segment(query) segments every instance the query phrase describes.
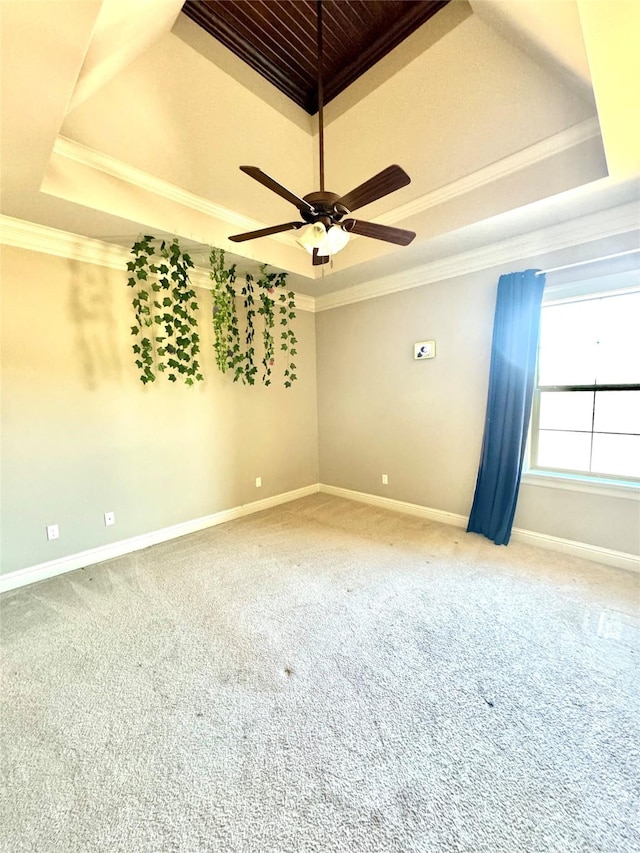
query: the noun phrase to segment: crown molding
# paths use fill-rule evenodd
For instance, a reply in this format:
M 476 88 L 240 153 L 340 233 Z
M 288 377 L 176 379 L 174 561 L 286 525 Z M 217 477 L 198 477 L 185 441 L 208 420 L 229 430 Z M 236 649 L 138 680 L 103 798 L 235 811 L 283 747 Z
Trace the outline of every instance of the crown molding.
M 120 271 L 125 271 L 127 262 L 131 259 L 131 253 L 129 249 L 92 238 L 18 219 L 0 214 L 0 244 L 42 253 L 86 263 L 90 263 Z M 208 271 L 202 268 L 194 268 L 189 277 L 194 287 L 211 290 L 211 282 Z M 315 312 L 315 298 L 304 294 L 295 294 L 295 306 L 298 311 Z
M 382 224 L 391 225 L 480 188 L 561 153 L 592 139 L 600 137 L 600 128 L 598 120 L 595 116 L 478 170 L 464 177 L 446 184 L 403 205 L 399 206 L 376 218 Z
M 570 149 L 591 139 L 600 137 L 600 128 L 598 120 L 595 116 L 465 176 L 393 209 L 376 218 L 381 224 L 392 225 L 538 163 Z M 97 170 L 112 177 L 229 224 L 233 228 L 241 230 L 252 230 L 265 227 L 264 223 L 251 219 L 112 157 L 66 137 L 58 136 L 54 145 L 53 153 L 85 167 Z M 277 233 L 269 238 L 291 246 L 291 235 Z
M 92 238 L 0 214 L 0 244 L 44 253 L 55 256 L 98 265 L 117 270 L 124 270 L 130 254 L 129 249 Z
M 600 239 L 637 231 L 639 226 L 637 206 L 634 202 L 521 235 L 486 245 L 409 269 L 405 271 L 316 297 L 296 293 L 296 308 L 301 311 L 318 312 L 468 274 L 504 264 L 519 261 L 587 243 Z M 131 254 L 128 249 L 98 240 L 2 215 L 0 215 L 0 243 L 124 271 Z M 195 287 L 210 289 L 209 273 L 200 267 L 192 272 L 192 281 Z
M 62 136 L 58 136 L 53 149 L 54 154 L 80 165 L 97 171 L 180 205 L 226 223 L 235 230 L 248 231 L 266 227 L 265 223 L 249 218 L 142 170 L 78 142 Z M 291 239 L 283 234 L 275 234 L 270 238 L 291 246 Z
M 597 240 L 639 230 L 637 203 L 630 203 L 616 208 L 605 210 L 522 235 L 513 237 L 453 255 L 401 272 L 320 296 L 316 298 L 316 312 L 322 311 L 413 288 L 498 266 L 535 257 Z

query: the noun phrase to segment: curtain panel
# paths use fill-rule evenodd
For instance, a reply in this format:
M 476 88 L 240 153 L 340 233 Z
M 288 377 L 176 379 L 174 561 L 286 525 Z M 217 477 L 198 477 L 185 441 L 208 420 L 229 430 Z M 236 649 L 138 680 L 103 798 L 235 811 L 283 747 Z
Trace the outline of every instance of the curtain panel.
M 545 277 L 535 269 L 500 276 L 498 286 L 492 346 L 486 418 L 479 470 L 467 531 L 479 533 L 499 544 L 508 544 L 516 508 L 532 403 L 540 323 L 540 313 Z

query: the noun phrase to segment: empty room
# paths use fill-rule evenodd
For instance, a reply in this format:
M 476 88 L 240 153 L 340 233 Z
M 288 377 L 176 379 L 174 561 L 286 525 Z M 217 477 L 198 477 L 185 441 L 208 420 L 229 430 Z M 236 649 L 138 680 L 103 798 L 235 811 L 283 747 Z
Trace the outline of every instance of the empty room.
M 0 850 L 15 853 L 638 853 L 640 838 L 640 123 L 638 110 L 640 3 L 623 0 L 0 0 L 1 193 Z

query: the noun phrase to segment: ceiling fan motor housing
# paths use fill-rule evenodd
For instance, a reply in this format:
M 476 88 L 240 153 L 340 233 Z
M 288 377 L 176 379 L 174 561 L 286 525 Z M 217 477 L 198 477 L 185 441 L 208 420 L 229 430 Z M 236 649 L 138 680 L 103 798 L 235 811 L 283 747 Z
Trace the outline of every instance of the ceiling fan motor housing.
M 303 200 L 313 207 L 313 212 L 303 208 L 299 209 L 301 217 L 308 223 L 312 223 L 321 222 L 327 229 L 338 222 L 345 215 L 349 212 L 347 208 L 337 203 L 340 198 L 338 194 L 325 191 L 321 191 L 308 194 L 303 197 Z

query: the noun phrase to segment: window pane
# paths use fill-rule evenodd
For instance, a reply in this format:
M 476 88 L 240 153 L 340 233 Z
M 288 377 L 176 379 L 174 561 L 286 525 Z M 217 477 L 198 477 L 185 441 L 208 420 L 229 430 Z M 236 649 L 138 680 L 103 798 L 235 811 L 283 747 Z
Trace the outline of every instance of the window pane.
M 542 307 L 538 363 L 538 386 L 559 386 L 640 384 L 640 291 L 627 292 L 609 296 L 604 295 L 558 304 L 548 304 Z M 547 392 L 539 390 L 532 428 L 537 434 L 534 444 L 535 466 L 560 471 L 591 472 L 596 476 L 640 478 L 640 390 L 598 391 L 569 391 Z
M 630 477 L 640 477 L 640 436 L 595 434 L 593 440 L 592 472 L 607 475 L 620 475 Z
M 594 428 L 596 432 L 640 433 L 640 391 L 598 391 L 596 395 Z
M 571 470 L 589 472 L 591 435 L 577 432 L 560 432 L 540 430 L 538 440 L 537 467 Z
M 593 412 L 593 392 L 540 392 L 540 412 L 539 423 L 541 429 L 580 430 L 591 431 Z
M 596 376 L 597 352 L 597 333 L 598 305 L 601 300 L 595 300 L 543 307 L 541 314 L 541 326 L 539 356 L 539 385 L 594 384 Z
M 599 305 L 596 381 L 601 384 L 606 383 L 640 383 L 640 292 L 604 298 L 595 301 Z

